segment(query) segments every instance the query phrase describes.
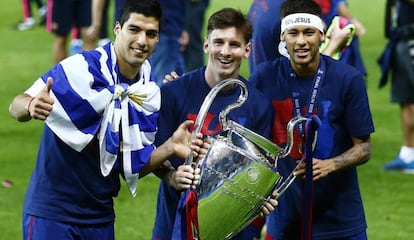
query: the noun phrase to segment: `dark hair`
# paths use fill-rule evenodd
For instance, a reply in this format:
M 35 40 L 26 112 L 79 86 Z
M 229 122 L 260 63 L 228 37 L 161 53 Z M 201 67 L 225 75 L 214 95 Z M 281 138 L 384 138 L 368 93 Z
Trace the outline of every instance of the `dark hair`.
M 153 17 L 159 21 L 160 29 L 161 27 L 161 22 L 162 12 L 161 7 L 158 1 L 154 0 L 126 0 L 121 9 L 120 12 L 119 16 L 117 20 L 120 24 L 121 28 L 125 22 L 129 19 L 131 13 L 136 13 L 144 15 L 146 17 Z
M 245 42 L 248 43 L 252 36 L 253 29 L 252 25 L 248 20 L 244 14 L 240 11 L 233 8 L 224 8 L 211 15 L 208 21 L 207 28 L 207 34 L 210 34 L 213 30 L 218 29 L 222 29 L 231 27 L 235 27 L 238 31 L 239 30 L 243 33 Z
M 321 9 L 319 5 L 315 2 L 312 0 L 286 0 L 281 6 L 280 15 L 282 19 L 288 15 L 296 13 L 306 13 L 313 14 L 319 16 L 321 16 Z

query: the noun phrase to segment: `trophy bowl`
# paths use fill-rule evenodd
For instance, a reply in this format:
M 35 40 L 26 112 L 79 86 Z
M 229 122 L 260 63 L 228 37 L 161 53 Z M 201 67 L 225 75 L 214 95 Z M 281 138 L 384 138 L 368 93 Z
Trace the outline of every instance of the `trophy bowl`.
M 262 205 L 271 195 L 275 190 L 280 196 L 294 180 L 293 172 L 288 178 L 283 180 L 277 171 L 277 161 L 287 156 L 291 151 L 293 144 L 293 133 L 295 125 L 307 119 L 298 116 L 288 123 L 288 136 L 286 148 L 281 148 L 269 140 L 231 120 L 226 119 L 226 115 L 234 108 L 239 107 L 247 98 L 247 89 L 244 83 L 236 79 L 229 79 L 218 84 L 209 93 L 203 103 L 195 123 L 193 137 L 200 131 L 205 115 L 215 96 L 222 88 L 230 84 L 237 84 L 241 86 L 242 91 L 237 102 L 228 106 L 221 112 L 219 117 L 222 125 L 222 129 L 219 134 L 212 138 L 210 146 L 205 155 L 202 159 L 194 160 L 191 155 L 186 162 L 200 169 L 201 175 L 199 183 L 194 190 L 197 196 L 197 216 L 198 228 L 195 233 L 196 239 L 207 240 L 228 239 L 240 232 L 258 216 Z
M 244 137 L 235 131 L 229 131 L 228 136 L 224 137 L 221 135 L 213 139 L 210 147 L 203 160 L 200 161 L 201 179 L 196 189 L 196 193 L 198 198 L 198 209 L 199 239 L 227 239 L 238 233 L 256 217 L 262 204 L 273 191 L 277 183 L 280 178 L 278 173 L 258 148 Z M 273 149 L 260 149 L 274 152 L 283 150 L 274 145 L 266 145 L 274 147 Z

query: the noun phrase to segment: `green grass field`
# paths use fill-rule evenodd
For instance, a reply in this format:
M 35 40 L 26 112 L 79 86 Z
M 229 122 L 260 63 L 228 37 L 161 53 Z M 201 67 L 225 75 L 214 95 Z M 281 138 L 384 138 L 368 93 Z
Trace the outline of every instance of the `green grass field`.
M 3 6 L 0 10 L 1 19 L 0 28 L 0 97 L 0 181 L 7 179 L 13 181 L 14 186 L 10 188 L 0 187 L 0 239 L 11 240 L 21 239 L 21 211 L 26 187 L 35 161 L 42 123 L 38 121 L 19 123 L 9 117 L 8 106 L 14 96 L 23 91 L 39 76 L 52 66 L 51 48 L 52 36 L 41 27 L 25 32 L 14 30 L 13 26 L 21 17 L 20 0 L 3 0 Z M 389 88 L 378 89 L 379 70 L 376 61 L 386 43 L 383 34 L 383 10 L 385 0 L 369 1 L 349 0 L 351 10 L 366 26 L 367 34 L 361 38 L 361 48 L 369 74 L 367 78 L 370 101 L 376 127 L 376 133 L 372 135 L 373 153 L 370 161 L 359 168 L 360 183 L 368 222 L 368 235 L 371 240 L 400 240 L 411 239 L 414 234 L 413 222 L 414 218 L 414 176 L 397 173 L 386 173 L 381 170 L 382 164 L 392 159 L 399 150 L 401 135 L 398 106 L 389 103 Z M 132 199 L 124 186 L 115 202 L 117 216 L 116 223 L 116 239 L 150 239 L 154 216 L 158 179 L 150 175 L 139 182 L 138 196 Z M 243 0 L 212 0 L 209 14 L 225 6 L 235 7 L 247 12 L 251 1 Z M 243 68 L 244 76 L 248 77 L 246 64 Z

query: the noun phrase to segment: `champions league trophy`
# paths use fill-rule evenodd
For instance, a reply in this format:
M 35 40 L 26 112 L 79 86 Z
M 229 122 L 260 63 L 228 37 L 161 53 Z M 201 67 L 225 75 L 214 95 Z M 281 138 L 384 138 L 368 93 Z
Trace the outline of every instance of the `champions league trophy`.
M 307 119 L 303 117 L 295 117 L 287 125 L 288 136 L 286 148 L 281 148 L 265 138 L 233 121 L 226 119 L 227 114 L 233 109 L 242 105 L 248 96 L 247 86 L 238 79 L 228 79 L 215 86 L 206 97 L 200 109 L 192 135 L 193 139 L 200 131 L 206 114 L 217 93 L 223 88 L 231 84 L 238 84 L 242 90 L 237 101 L 230 105 L 220 112 L 219 118 L 223 128 L 218 135 L 214 137 L 206 154 L 202 159 L 194 160 L 191 154 L 185 163 L 200 168 L 201 178 L 195 190 L 198 199 L 197 212 L 198 230 L 196 239 L 207 240 L 226 239 L 230 238 L 239 232 L 256 218 L 264 201 L 275 191 L 280 195 L 288 188 L 295 178 L 292 171 L 289 177 L 283 180 L 277 172 L 277 161 L 289 155 L 293 146 L 293 132 L 296 125 Z

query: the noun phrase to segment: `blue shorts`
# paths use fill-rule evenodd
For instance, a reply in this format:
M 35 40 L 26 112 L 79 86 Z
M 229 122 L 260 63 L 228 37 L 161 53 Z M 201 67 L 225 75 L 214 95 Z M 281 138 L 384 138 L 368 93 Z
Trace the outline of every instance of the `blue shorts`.
M 367 237 L 366 231 L 364 231 L 349 237 L 337 238 L 331 240 L 365 240 L 369 239 Z M 265 240 L 278 240 L 278 239 L 272 236 L 268 233 L 267 233 L 265 237 Z M 279 240 L 281 240 L 280 238 Z
M 53 240 L 57 239 L 62 240 L 73 240 L 77 239 L 92 240 L 114 240 L 114 224 L 112 223 L 96 225 L 78 225 L 60 222 L 48 219 L 37 217 L 32 215 L 24 214 L 23 217 L 23 240 Z
M 91 21 L 92 1 L 90 0 L 53 0 L 52 7 L 52 32 L 58 35 L 64 36 L 68 35 L 73 27 L 77 27 L 79 28 L 86 27 L 91 25 Z

